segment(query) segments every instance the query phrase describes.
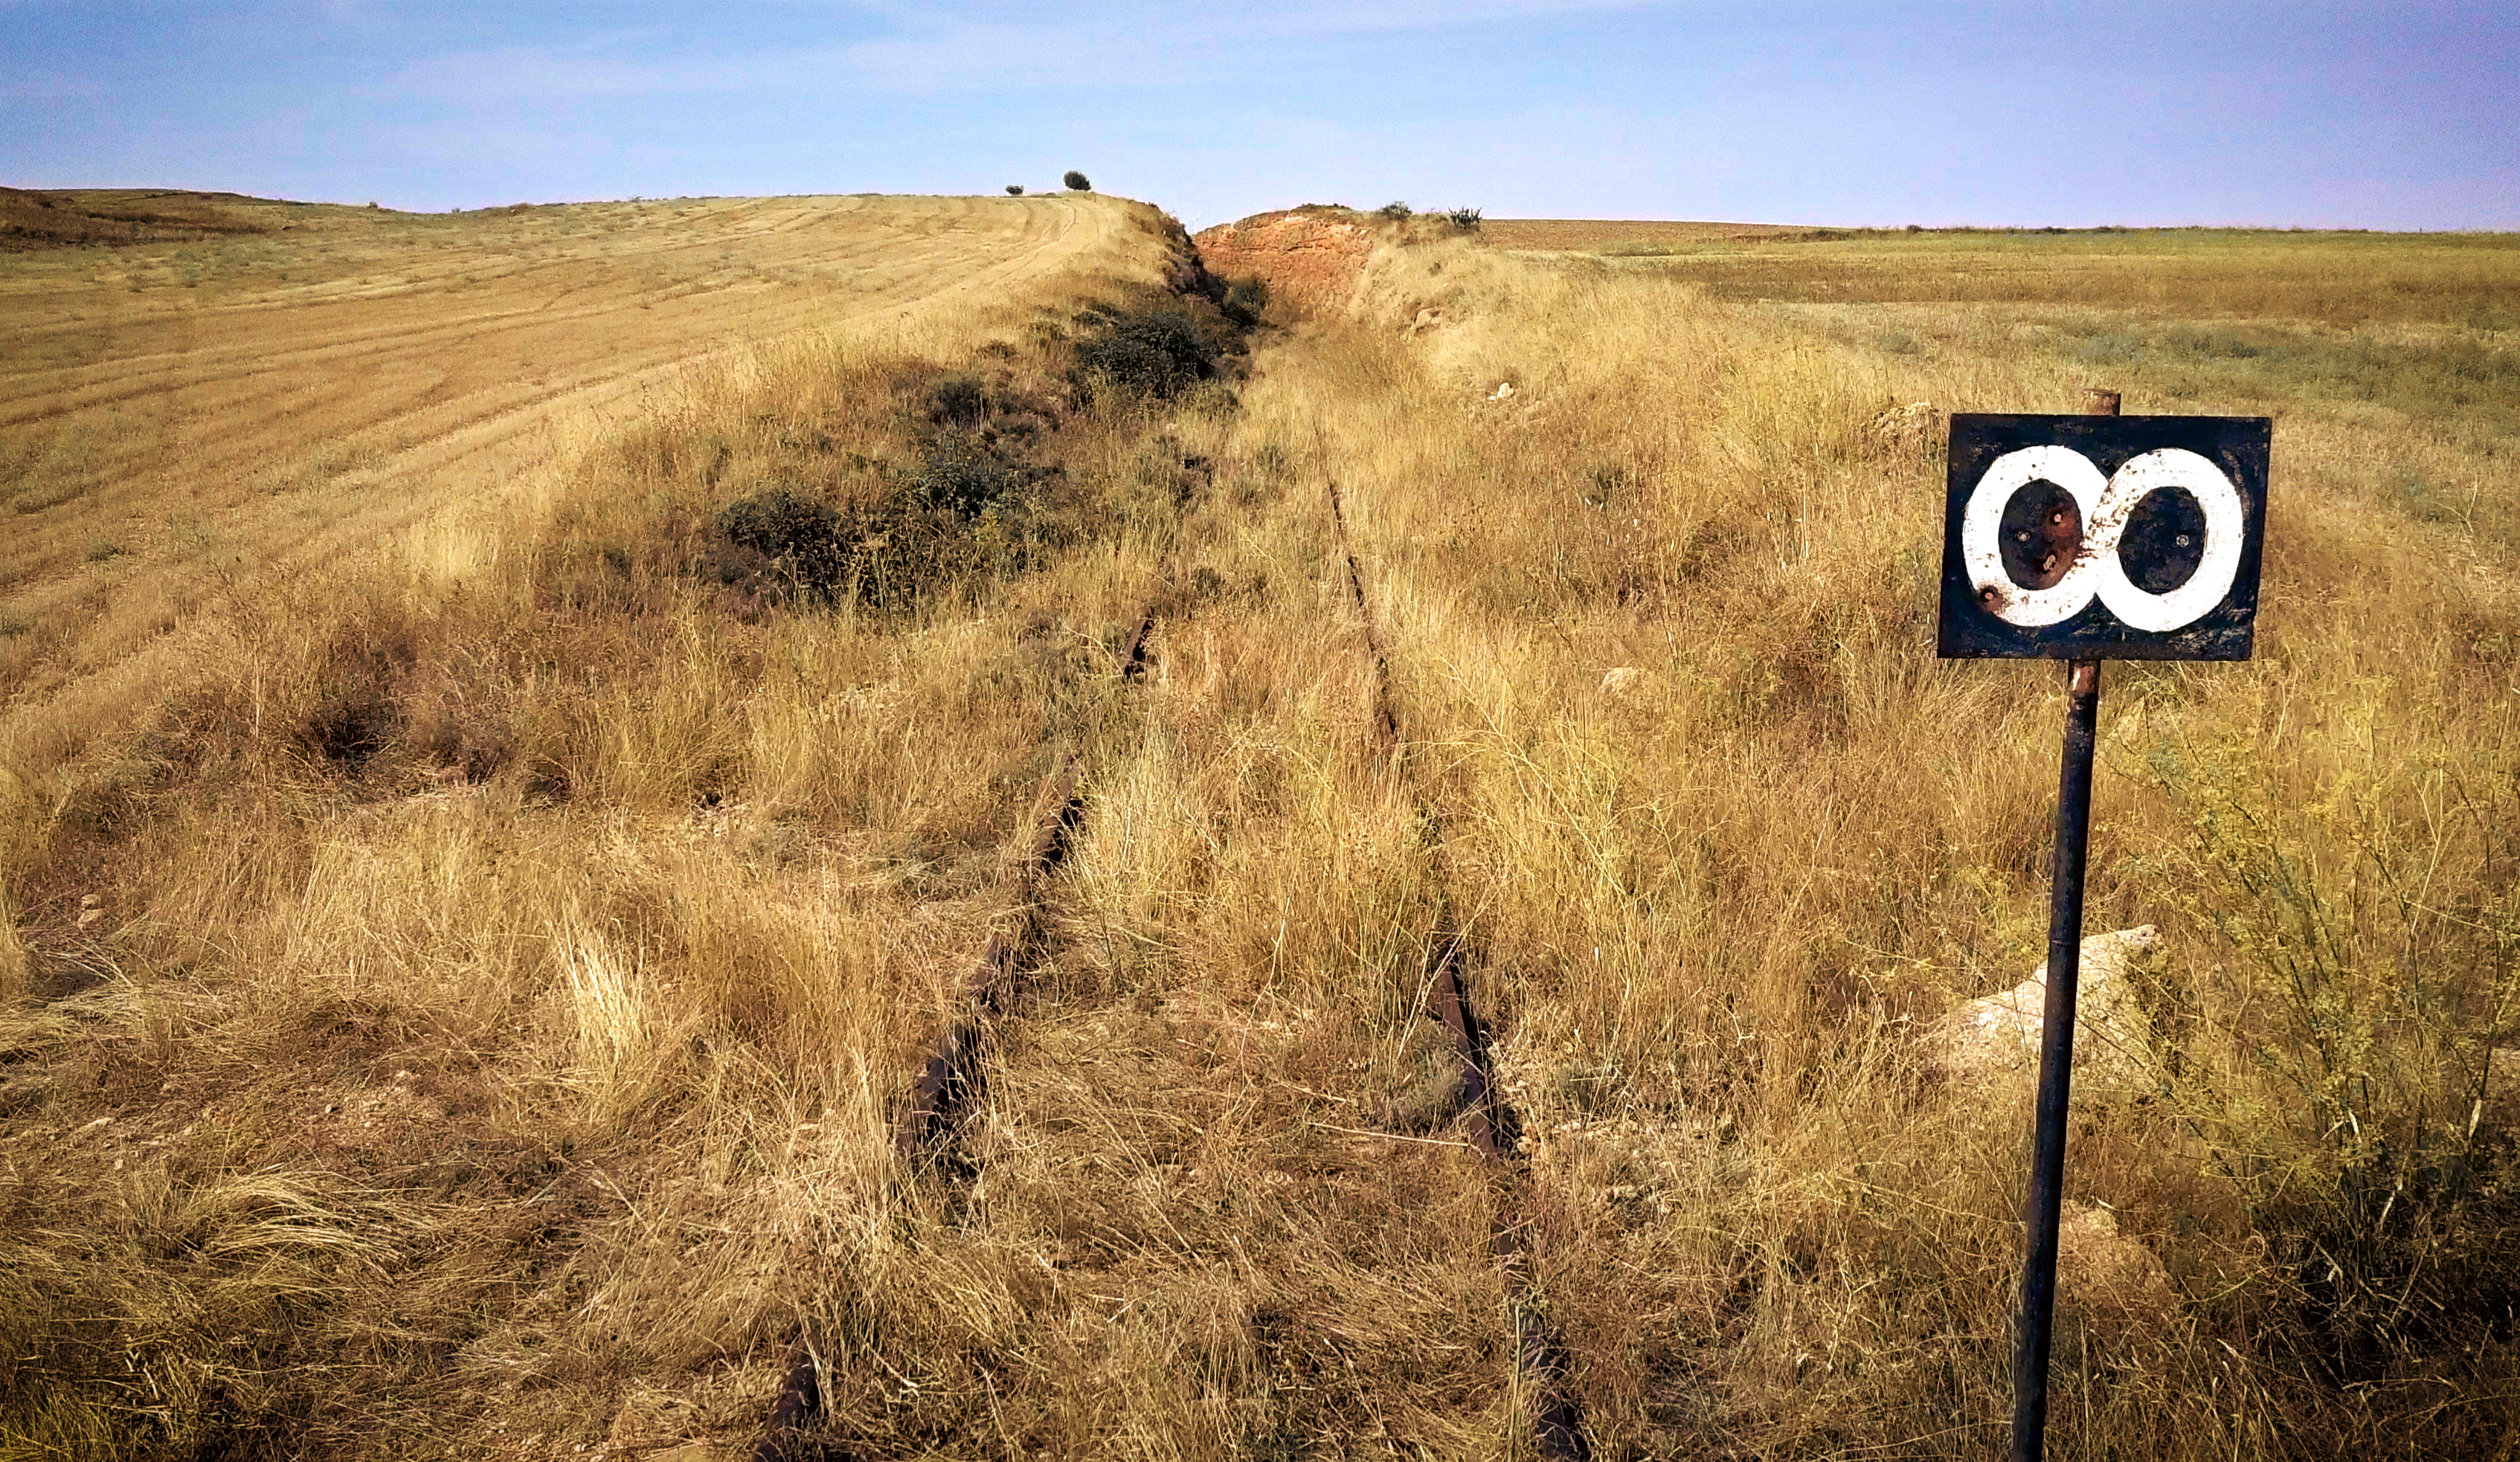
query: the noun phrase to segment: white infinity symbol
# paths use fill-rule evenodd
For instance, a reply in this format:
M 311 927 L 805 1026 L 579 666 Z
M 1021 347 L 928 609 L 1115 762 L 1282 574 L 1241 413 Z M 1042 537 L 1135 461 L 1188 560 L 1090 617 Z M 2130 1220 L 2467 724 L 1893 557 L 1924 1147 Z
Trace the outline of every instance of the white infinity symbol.
M 1962 555 L 1981 603 L 2002 620 L 2028 629 L 2059 623 L 2080 612 L 2095 597 L 2127 627 L 2159 634 L 2192 623 L 2222 602 L 2237 574 L 2244 536 L 2245 509 L 2234 485 L 2209 459 L 2181 448 L 2158 449 L 2130 459 L 2105 479 L 2090 459 L 2068 448 L 2048 444 L 2009 452 L 1993 462 L 1965 505 L 1961 533 Z M 2085 527 L 2081 552 L 2055 585 L 2042 590 L 2025 589 L 2013 581 L 2002 564 L 1999 530 L 2003 509 L 2017 489 L 2044 478 L 2073 497 Z M 2172 485 L 2188 491 L 2204 511 L 2206 544 L 2193 576 L 2169 593 L 2155 595 L 2130 581 L 2116 553 L 2133 510 L 2149 493 Z

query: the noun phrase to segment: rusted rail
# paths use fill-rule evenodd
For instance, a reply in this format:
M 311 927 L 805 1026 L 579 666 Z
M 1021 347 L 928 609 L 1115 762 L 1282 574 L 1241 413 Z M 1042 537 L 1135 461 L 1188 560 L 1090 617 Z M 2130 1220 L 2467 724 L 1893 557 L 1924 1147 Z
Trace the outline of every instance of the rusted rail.
M 1376 725 L 1389 748 L 1396 751 L 1400 746 L 1399 726 L 1393 695 L 1389 648 L 1368 599 L 1360 567 L 1351 545 L 1341 491 L 1335 480 L 1331 480 L 1328 490 L 1337 549 L 1346 573 L 1348 586 L 1362 622 L 1364 635 L 1375 667 L 1373 705 Z
M 896 1149 L 904 1159 L 950 1170 L 962 1167 L 952 1152 L 985 1091 L 989 1023 L 1012 1005 L 1024 965 L 1038 951 L 1048 929 L 1042 899 L 1045 885 L 1066 860 L 1083 818 L 1082 764 L 1071 755 L 1044 782 L 1027 838 L 1015 859 L 1006 915 L 986 939 L 964 987 L 965 1009 L 936 1037 L 910 1089 L 893 1132 Z M 783 1387 L 752 1456 L 753 1462 L 798 1462 L 809 1453 L 798 1447 L 796 1438 L 822 1416 L 820 1358 L 809 1328 L 794 1340 Z M 1145 678 L 1157 617 L 1151 606 L 1140 619 L 1117 665 L 1120 676 L 1132 684 Z
M 969 1009 L 940 1034 L 912 1088 L 896 1132 L 896 1145 L 905 1158 L 936 1154 L 958 1135 L 984 1087 L 986 1021 L 1003 1012 L 1012 996 L 1020 961 L 1038 946 L 1044 925 L 1039 898 L 1042 885 L 1064 860 L 1083 813 L 1077 762 L 1070 759 L 1046 782 L 1032 833 L 1015 871 L 1011 926 L 992 931 L 965 986 Z
M 1477 1018 L 1463 971 L 1471 956 L 1468 935 L 1455 915 L 1445 866 L 1442 820 L 1420 798 L 1417 810 L 1438 870 L 1438 898 L 1425 1014 L 1446 1027 L 1460 1064 L 1459 1109 L 1474 1149 L 1504 1170 L 1495 1199 L 1492 1243 L 1513 1318 L 1515 1358 L 1539 1453 L 1551 1459 L 1588 1459 L 1591 1454 L 1569 1388 L 1571 1362 L 1560 1336 L 1538 1306 L 1523 1237 L 1527 1224 L 1518 1196 L 1528 1173 L 1520 1153 L 1517 1122 L 1495 1085 L 1489 1029 Z M 1342 494 L 1332 480 L 1328 498 L 1336 545 L 1375 668 L 1374 720 L 1397 762 L 1403 750 L 1392 680 L 1390 645 L 1372 610 L 1351 543 Z
M 896 1147 L 905 1158 L 934 1157 L 951 1144 L 980 1097 L 985 1080 L 984 1047 L 988 1020 L 1004 1011 L 1013 995 L 1021 963 L 1035 951 L 1045 931 L 1040 897 L 1044 883 L 1063 863 L 1083 815 L 1079 763 L 1071 757 L 1046 781 L 1029 839 L 1014 872 L 1010 924 L 992 931 L 965 986 L 968 1009 L 940 1035 L 913 1085 L 896 1131 Z M 1117 666 L 1123 681 L 1134 683 L 1145 678 L 1157 615 L 1151 605 L 1140 618 Z
M 751 1454 L 752 1462 L 800 1462 L 805 1454 L 793 1444 L 796 1433 L 820 1415 L 822 1407 L 819 1355 L 810 1330 L 793 1342 L 786 1378 L 763 1434 Z

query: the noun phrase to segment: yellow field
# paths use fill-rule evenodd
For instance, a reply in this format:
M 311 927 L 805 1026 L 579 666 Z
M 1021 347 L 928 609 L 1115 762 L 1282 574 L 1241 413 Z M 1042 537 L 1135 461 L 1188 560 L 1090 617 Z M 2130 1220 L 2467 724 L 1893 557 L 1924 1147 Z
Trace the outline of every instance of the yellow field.
M 1165 302 L 1174 236 L 1142 204 L 1067 199 L 665 202 L 415 220 L 342 209 L 291 233 L 6 258 L 13 400 L 69 408 L 7 427 L 14 509 L 0 863 L 16 936 L 0 956 L 0 1456 L 740 1456 L 758 1435 L 794 1334 L 817 1338 L 829 1456 L 1512 1458 L 1534 1446 L 1489 1224 L 1509 1204 L 1597 1457 L 1986 1457 L 2002 1448 L 2028 1087 L 1955 1058 L 1940 1022 L 2038 963 L 2061 696 L 2046 667 L 1932 659 L 1942 412 L 2073 410 L 2103 385 L 2128 407 L 2277 418 L 2260 657 L 2246 665 L 2108 667 L 2090 927 L 2158 926 L 2164 953 L 2133 970 L 2118 1085 L 2079 1090 L 2051 1456 L 2494 1456 L 2518 1435 L 2511 1119 L 2520 1014 L 2511 453 L 2513 251 L 2485 242 L 2268 236 L 1732 238 L 1384 228 L 1346 308 L 1233 333 L 1207 305 Z M 987 1086 L 941 1160 L 907 1162 L 890 1140 L 909 1085 L 991 933 L 1031 930 L 1010 1006 L 982 1021 Z M 1484 1163 L 1445 1120 L 1443 1034 L 1420 1011 L 1444 911 L 1468 923 L 1468 975 L 1524 1136 L 1514 1163 Z M 1173 321 L 1223 350 L 1215 378 L 1128 391 L 1130 325 Z M 1013 856 L 1064 763 L 1083 795 L 1073 849 L 1028 908 Z M 1327 504 L 1334 479 L 1390 668 L 1396 754 Z M 317 277 L 375 298 L 266 305 Z
M 210 584 L 323 561 L 450 504 L 472 504 L 528 480 L 553 454 L 655 408 L 695 366 L 800 334 L 880 326 L 889 332 L 1018 293 L 1111 246 L 1118 210 L 1056 198 L 944 200 L 854 197 L 581 205 L 428 216 L 278 204 L 234 205 L 222 211 L 271 231 L 200 243 L 0 256 L 0 509 L 11 513 L 0 560 L 0 616 L 21 627 L 0 647 L 0 679 L 44 683 L 43 661 L 103 664 L 187 612 Z

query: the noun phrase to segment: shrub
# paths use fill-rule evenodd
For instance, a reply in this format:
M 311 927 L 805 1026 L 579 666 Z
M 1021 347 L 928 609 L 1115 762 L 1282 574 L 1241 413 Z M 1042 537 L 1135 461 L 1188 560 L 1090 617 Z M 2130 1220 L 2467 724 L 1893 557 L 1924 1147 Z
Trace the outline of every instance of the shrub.
M 1266 282 L 1254 276 L 1229 281 L 1219 302 L 1220 310 L 1238 326 L 1247 329 L 1258 324 L 1268 302 L 1269 294 Z
M 2520 989 L 2520 898 L 2483 870 L 2509 866 L 2515 851 L 2506 794 L 2474 791 L 2419 763 L 2362 769 L 2363 783 L 2290 807 L 2244 736 L 2222 743 L 2162 743 L 2151 756 L 2154 778 L 2186 815 L 2190 835 L 2164 869 L 2186 891 L 2179 910 L 2221 947 L 2177 988 L 2159 992 L 2169 1035 L 2165 1095 L 2233 1187 L 2274 1260 L 2293 1267 L 2303 1321 L 2339 1379 L 2365 1381 L 2445 1341 L 2466 1346 L 2507 1324 L 2520 1290 L 2504 1258 L 2520 1231 L 2520 1195 L 2510 1135 L 2479 1120 L 2489 1111 Z M 2449 908 L 2413 891 L 2446 884 L 2479 891 Z
M 1404 201 L 1395 200 L 1387 203 L 1375 210 L 1376 216 L 1395 222 L 1404 221 L 1415 215 L 1413 208 Z
M 1462 207 L 1450 210 L 1444 214 L 1445 220 L 1458 230 L 1476 231 L 1482 226 L 1482 210 L 1474 207 Z
M 941 378 L 928 387 L 922 414 L 930 424 L 969 427 L 978 425 L 988 416 L 989 404 L 985 385 L 977 377 L 959 375 Z
M 1069 170 L 1063 175 L 1062 182 L 1065 188 L 1072 191 L 1091 191 L 1092 186 L 1087 176 L 1079 170 Z
M 338 770 L 358 774 L 395 743 L 404 728 L 397 691 L 418 658 L 408 633 L 370 634 L 355 628 L 345 630 L 331 647 L 320 673 L 316 703 L 299 722 L 294 735 L 298 747 Z
M 1019 474 L 994 453 L 976 433 L 949 427 L 929 442 L 913 481 L 918 497 L 927 506 L 948 510 L 964 518 L 971 518 L 1010 497 L 1020 482 Z
M 1178 307 L 1158 306 L 1131 313 L 1102 315 L 1098 329 L 1077 346 L 1076 382 L 1088 396 L 1103 384 L 1146 398 L 1169 399 L 1216 374 L 1219 349 L 1190 313 Z
M 1023 185 L 1017 184 L 1007 184 L 1004 189 L 1009 196 L 1021 196 L 1025 191 Z
M 717 515 L 716 528 L 728 541 L 768 560 L 776 571 L 801 587 L 829 597 L 843 583 L 849 566 L 850 547 L 839 512 L 820 499 L 785 485 L 732 503 Z

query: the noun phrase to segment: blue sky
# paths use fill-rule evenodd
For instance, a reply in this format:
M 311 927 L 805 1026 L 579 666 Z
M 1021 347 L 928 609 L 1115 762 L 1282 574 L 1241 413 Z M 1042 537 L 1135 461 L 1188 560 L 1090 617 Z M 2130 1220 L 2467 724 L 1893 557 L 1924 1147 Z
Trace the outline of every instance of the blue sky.
M 1360 0 L 1356 3 L 1134 0 L 1085 7 L 967 0 L 917 6 L 836 0 L 590 0 L 562 4 L 382 0 L 0 0 L 0 182 L 23 186 L 174 186 L 427 209 L 600 198 L 858 191 L 958 193 L 1051 187 L 1072 166 L 1106 190 L 1157 201 L 1195 227 L 1303 200 L 1481 207 L 1491 216 L 1678 218 L 1858 224 L 2244 224 L 2394 228 L 2520 228 L 2520 3 L 1912 3 L 1796 0 Z

